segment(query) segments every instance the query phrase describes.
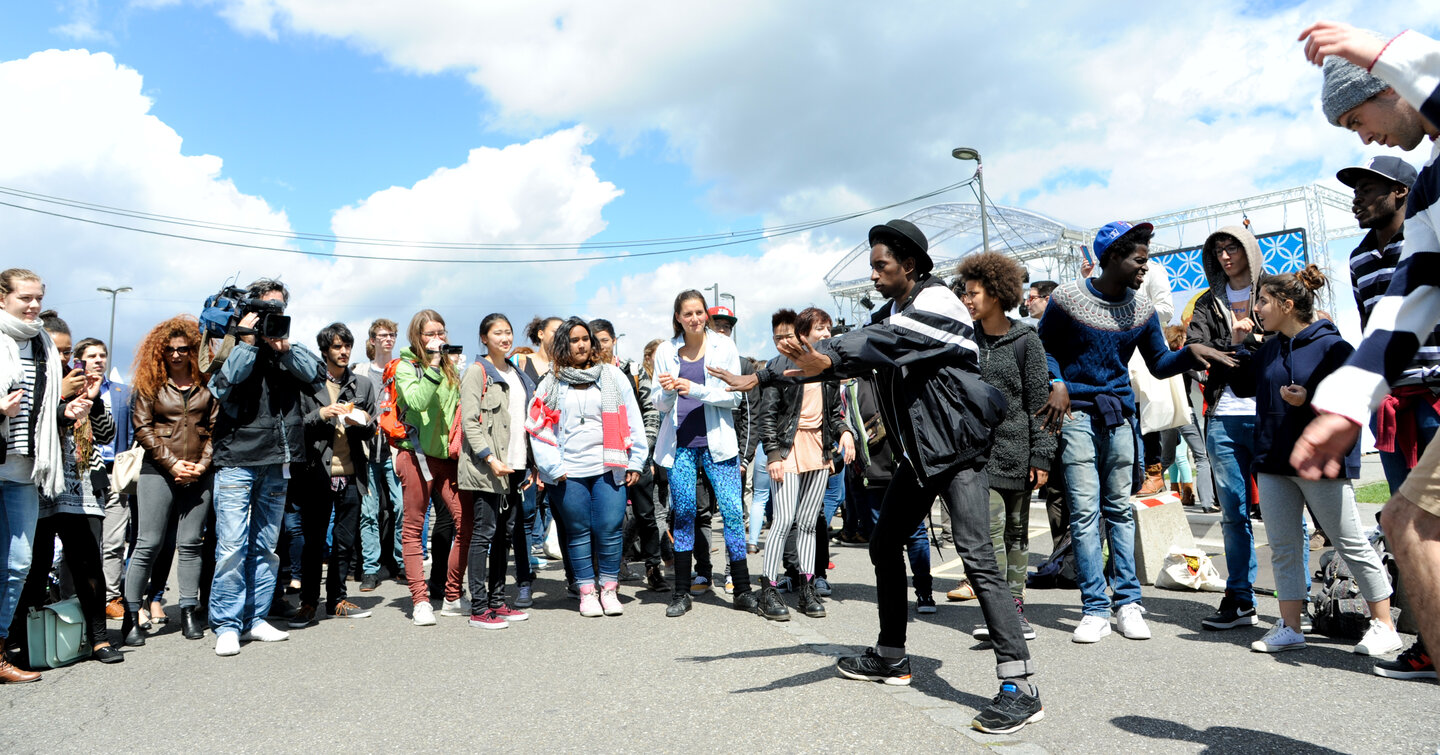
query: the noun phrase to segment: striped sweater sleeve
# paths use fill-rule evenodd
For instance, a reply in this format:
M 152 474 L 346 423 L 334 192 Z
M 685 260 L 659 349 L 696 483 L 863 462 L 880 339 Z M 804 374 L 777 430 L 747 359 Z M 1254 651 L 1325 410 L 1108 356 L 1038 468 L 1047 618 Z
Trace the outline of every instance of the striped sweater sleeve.
M 1316 408 L 1344 416 L 1363 425 L 1415 357 L 1421 343 L 1440 321 L 1440 172 L 1435 165 L 1439 144 L 1418 176 L 1407 203 L 1404 227 L 1405 245 L 1386 294 L 1373 307 L 1362 343 L 1347 363 L 1321 384 L 1312 403 Z M 1433 124 L 1440 124 L 1440 43 L 1409 30 L 1390 41 L 1371 71 L 1393 88 Z

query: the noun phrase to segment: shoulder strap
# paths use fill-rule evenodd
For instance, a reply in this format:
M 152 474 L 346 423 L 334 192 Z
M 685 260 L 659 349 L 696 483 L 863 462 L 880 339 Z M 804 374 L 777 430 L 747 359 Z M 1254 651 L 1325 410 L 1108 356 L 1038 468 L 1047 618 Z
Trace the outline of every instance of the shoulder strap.
M 1028 340 L 1028 333 L 1012 342 L 1011 346 L 1014 353 L 1018 370 L 1023 380 L 1025 374 Z

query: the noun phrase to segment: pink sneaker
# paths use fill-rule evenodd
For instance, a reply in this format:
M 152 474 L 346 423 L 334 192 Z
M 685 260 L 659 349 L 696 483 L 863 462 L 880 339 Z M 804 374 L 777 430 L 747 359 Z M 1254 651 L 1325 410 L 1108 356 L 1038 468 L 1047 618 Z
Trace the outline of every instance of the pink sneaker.
M 603 609 L 603 613 L 608 616 L 616 616 L 623 615 L 624 611 L 623 607 L 619 601 L 617 591 L 619 585 L 615 582 L 608 582 L 603 585 L 600 595 L 600 603 Z
M 599 617 L 603 613 L 601 605 L 597 595 L 595 585 L 591 584 L 579 585 L 580 601 L 579 610 L 582 617 Z
M 490 609 L 490 612 L 509 622 L 515 622 L 528 620 L 529 616 L 526 612 L 502 605 L 501 607 Z
M 478 615 L 472 615 L 469 620 L 469 625 L 477 628 L 489 630 L 504 629 L 509 627 L 508 621 L 496 614 L 495 610 L 488 610 Z

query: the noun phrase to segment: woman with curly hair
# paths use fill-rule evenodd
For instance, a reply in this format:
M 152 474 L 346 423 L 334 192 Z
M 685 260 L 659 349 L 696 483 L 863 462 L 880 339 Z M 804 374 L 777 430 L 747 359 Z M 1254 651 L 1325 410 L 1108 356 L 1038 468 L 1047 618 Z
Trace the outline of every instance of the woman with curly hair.
M 1045 349 L 1033 327 L 1005 315 L 1019 305 L 1024 287 L 1024 271 L 1019 263 L 999 252 L 984 252 L 966 257 L 958 266 L 955 290 L 974 322 L 981 378 L 1004 394 L 1009 410 L 994 435 L 995 442 L 985 470 L 990 490 L 991 534 L 998 564 L 1003 565 L 1026 640 L 1036 638 L 1022 611 L 1027 568 L 1030 491 L 1046 483 L 1056 447 L 1055 435 L 1047 432 L 1036 415 L 1048 400 L 1050 385 Z M 982 624 L 973 631 L 976 639 L 989 639 L 989 627 Z
M 126 575 L 124 590 L 126 604 L 122 632 L 126 646 L 143 646 L 147 639 L 138 616 L 144 592 L 158 566 L 168 571 L 167 543 L 173 542 L 179 554 L 178 571 L 182 635 L 191 640 L 204 637 L 204 623 L 198 615 L 200 584 L 203 570 L 202 543 L 207 520 L 211 513 L 211 435 L 220 406 L 206 387 L 207 377 L 198 367 L 199 349 L 204 345 L 195 317 L 180 314 L 155 326 L 138 347 L 134 366 L 132 421 L 136 441 L 145 450 L 136 492 L 136 544 Z

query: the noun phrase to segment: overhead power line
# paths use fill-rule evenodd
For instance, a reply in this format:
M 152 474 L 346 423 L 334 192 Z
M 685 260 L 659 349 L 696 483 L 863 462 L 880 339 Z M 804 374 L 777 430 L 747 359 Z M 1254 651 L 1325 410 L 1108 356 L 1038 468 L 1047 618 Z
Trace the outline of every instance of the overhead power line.
M 798 233 L 844 222 L 911 203 L 926 200 L 971 184 L 973 178 L 879 207 L 808 221 L 747 230 L 692 236 L 589 243 L 517 244 L 409 241 L 295 232 L 227 224 L 131 210 L 0 186 L 0 194 L 23 200 L 179 227 L 236 233 L 289 240 L 412 249 L 496 251 L 518 252 L 527 251 L 599 250 L 662 246 L 671 248 L 626 254 L 530 258 L 422 258 L 307 251 L 297 249 L 213 238 L 140 227 L 0 200 L 0 206 L 105 227 L 164 237 L 239 248 L 314 256 L 384 261 L 485 264 L 517 264 L 592 261 L 675 254 L 731 246 Z

